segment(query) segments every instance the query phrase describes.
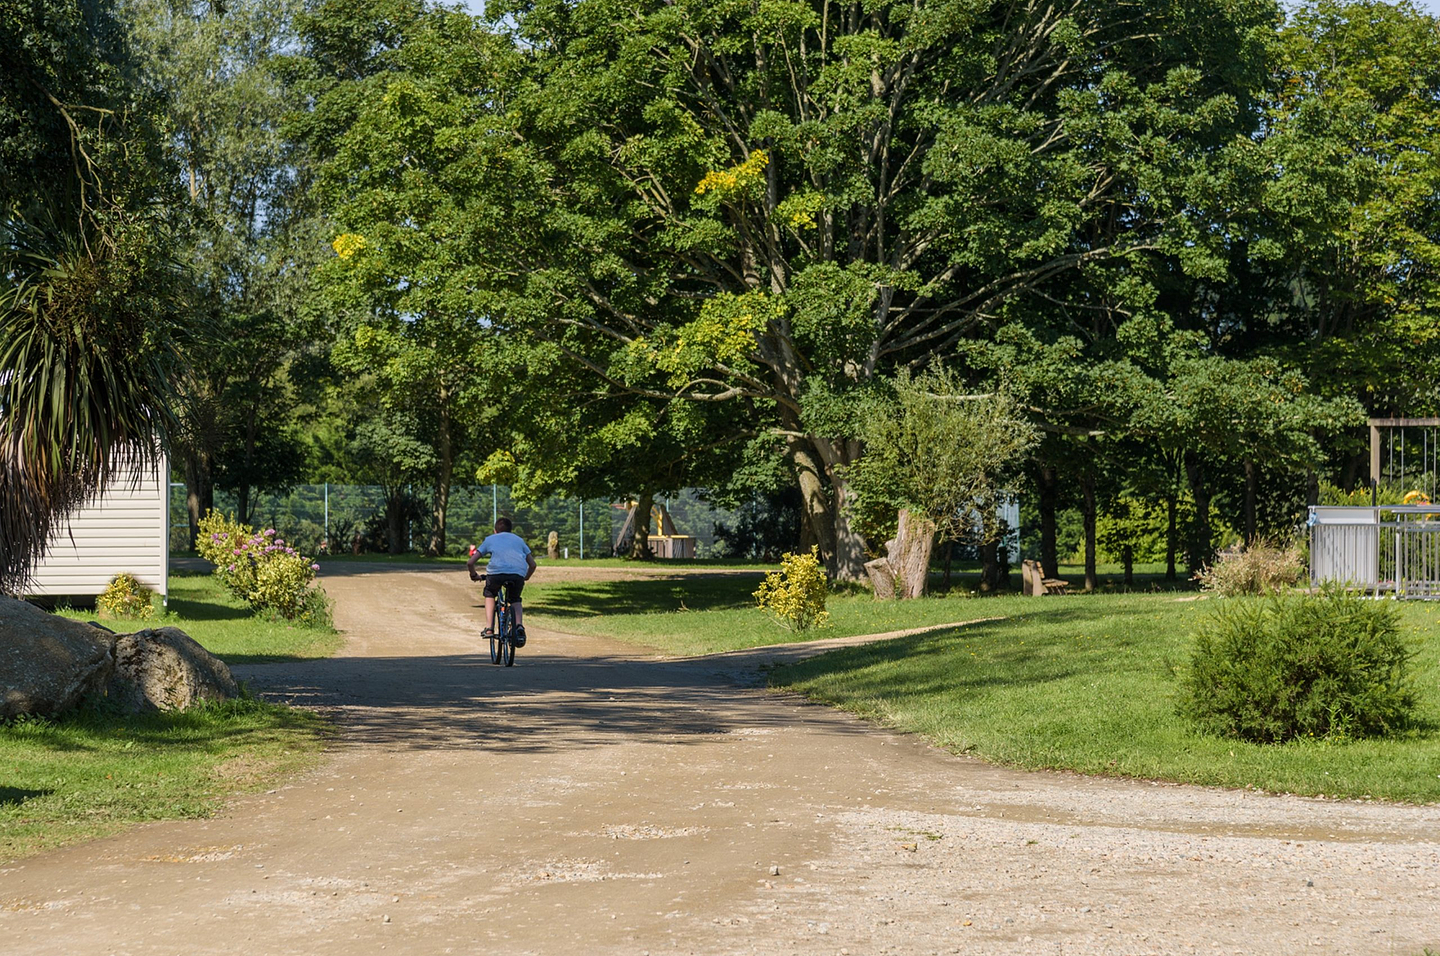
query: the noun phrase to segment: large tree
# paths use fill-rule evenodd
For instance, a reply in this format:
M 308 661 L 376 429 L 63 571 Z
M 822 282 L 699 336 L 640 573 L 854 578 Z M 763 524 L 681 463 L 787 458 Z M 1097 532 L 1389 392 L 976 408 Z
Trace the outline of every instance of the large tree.
M 207 335 L 190 353 L 186 374 L 179 381 L 180 426 L 175 435 L 176 458 L 186 484 L 191 536 L 200 517 L 213 506 L 216 486 L 235 492 L 239 520 L 247 522 L 254 491 L 282 487 L 302 475 L 303 454 L 293 421 L 298 392 L 290 372 L 297 358 L 320 337 L 314 318 L 305 308 L 310 277 L 323 248 L 301 198 L 308 167 L 282 131 L 282 121 L 303 103 L 292 70 L 299 0 L 229 0 L 133 0 L 127 6 L 147 72 L 166 94 L 168 128 L 180 163 L 178 187 L 188 201 L 189 231 L 184 256 L 194 281 L 193 310 Z
M 1251 91 L 1262 88 L 1275 8 L 1270 2 L 884 2 L 846 6 L 798 0 L 759 3 L 550 1 L 487 7 L 487 14 L 516 37 L 522 55 L 512 72 L 514 92 L 473 137 L 477 152 L 517 170 L 518 219 L 505 244 L 532 266 L 513 278 L 497 313 L 558 343 L 603 378 L 642 394 L 721 402 L 743 397 L 773 408 L 770 426 L 783 436 L 807 505 L 806 520 L 836 576 L 859 577 L 865 544 L 850 520 L 845 469 L 863 454 L 859 432 L 831 412 L 890 368 L 922 365 L 993 323 L 1007 304 L 1085 269 L 1094 281 L 1107 281 L 1101 267 L 1169 252 L 1195 269 L 1211 267 L 1211 234 L 1191 214 L 1216 145 L 1255 127 Z

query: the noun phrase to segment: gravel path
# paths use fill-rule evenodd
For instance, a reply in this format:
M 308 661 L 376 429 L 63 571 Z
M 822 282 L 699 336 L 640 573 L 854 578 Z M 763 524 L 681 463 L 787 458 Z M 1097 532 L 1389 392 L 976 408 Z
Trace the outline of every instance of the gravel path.
M 535 630 L 514 669 L 493 668 L 477 639 L 478 593 L 458 569 L 376 570 L 327 578 L 349 643 L 336 659 L 249 668 L 245 676 L 274 696 L 335 710 L 344 733 L 323 767 L 274 792 L 236 800 L 216 819 L 156 824 L 0 869 L 0 953 L 50 954 L 609 953 L 983 954 L 1368 953 L 1413 956 L 1440 945 L 1440 808 L 1376 805 L 1001 770 L 750 685 L 755 666 L 787 648 L 685 661 L 648 660 L 620 644 Z

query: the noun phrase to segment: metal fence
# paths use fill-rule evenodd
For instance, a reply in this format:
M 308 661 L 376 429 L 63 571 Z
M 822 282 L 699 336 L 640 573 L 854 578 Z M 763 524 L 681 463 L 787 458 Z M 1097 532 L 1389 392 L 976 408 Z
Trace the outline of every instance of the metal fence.
M 1338 583 L 1404 599 L 1440 599 L 1440 506 L 1327 507 L 1319 506 L 1309 509 L 1311 584 Z
M 495 516 L 508 515 L 532 547 L 543 554 L 550 531 L 557 532 L 562 552 L 571 557 L 607 558 L 627 514 L 623 503 L 600 499 L 552 498 L 528 504 L 517 503 L 506 486 L 453 486 L 447 510 L 446 551 L 457 555 L 492 531 Z M 298 485 L 285 495 L 260 494 L 251 507 L 250 524 L 275 530 L 306 553 L 317 553 L 325 541 L 331 551 L 349 550 L 356 533 L 371 539 L 386 505 L 380 486 L 337 484 Z M 716 524 L 732 524 L 734 513 L 710 505 L 693 489 L 656 499 L 667 507 L 678 533 L 695 536 L 697 557 L 713 557 L 717 551 Z M 171 483 L 171 551 L 185 551 L 188 545 L 188 525 L 184 484 Z M 430 519 L 426 516 L 407 522 L 409 550 L 423 550 L 429 542 Z M 234 514 L 236 503 L 233 495 L 216 491 L 215 509 Z M 419 486 L 413 490 L 421 510 L 429 507 Z

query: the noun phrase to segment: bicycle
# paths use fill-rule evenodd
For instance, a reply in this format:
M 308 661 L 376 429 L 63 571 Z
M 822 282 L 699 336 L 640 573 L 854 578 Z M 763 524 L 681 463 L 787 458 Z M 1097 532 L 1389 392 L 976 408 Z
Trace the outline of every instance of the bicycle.
M 492 664 L 508 666 L 513 666 L 515 654 L 515 624 L 506 592 L 503 587 L 496 596 L 496 610 L 495 627 L 489 638 L 490 657 Z M 481 581 L 485 579 L 487 575 L 480 575 Z

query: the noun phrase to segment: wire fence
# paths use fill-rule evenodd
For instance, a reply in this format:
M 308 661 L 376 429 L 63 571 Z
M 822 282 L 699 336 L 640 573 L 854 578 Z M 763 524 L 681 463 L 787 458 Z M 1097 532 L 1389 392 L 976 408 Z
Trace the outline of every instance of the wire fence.
M 516 530 L 538 553 L 544 553 L 550 531 L 557 532 L 562 553 L 574 558 L 609 558 L 627 514 L 624 503 L 601 499 L 551 498 L 531 504 L 516 504 L 507 486 L 453 486 L 447 511 L 445 552 L 460 555 L 491 532 L 496 516 L 509 516 Z M 249 524 L 274 530 L 305 553 L 351 552 L 357 545 L 364 550 L 384 550 L 385 493 L 381 486 L 345 484 L 298 485 L 284 495 L 262 494 L 253 500 Z M 735 514 L 706 502 L 696 490 L 688 489 L 677 495 L 655 499 L 669 511 L 677 533 L 695 537 L 697 558 L 718 556 L 721 547 L 715 534 L 716 524 L 733 524 Z M 429 543 L 432 528 L 428 502 L 418 487 L 409 496 L 414 507 L 405 523 L 405 544 L 408 551 L 423 551 Z M 185 485 L 172 482 L 170 548 L 176 552 L 188 550 L 190 544 Z M 236 511 L 235 495 L 216 490 L 215 509 L 231 515 Z

